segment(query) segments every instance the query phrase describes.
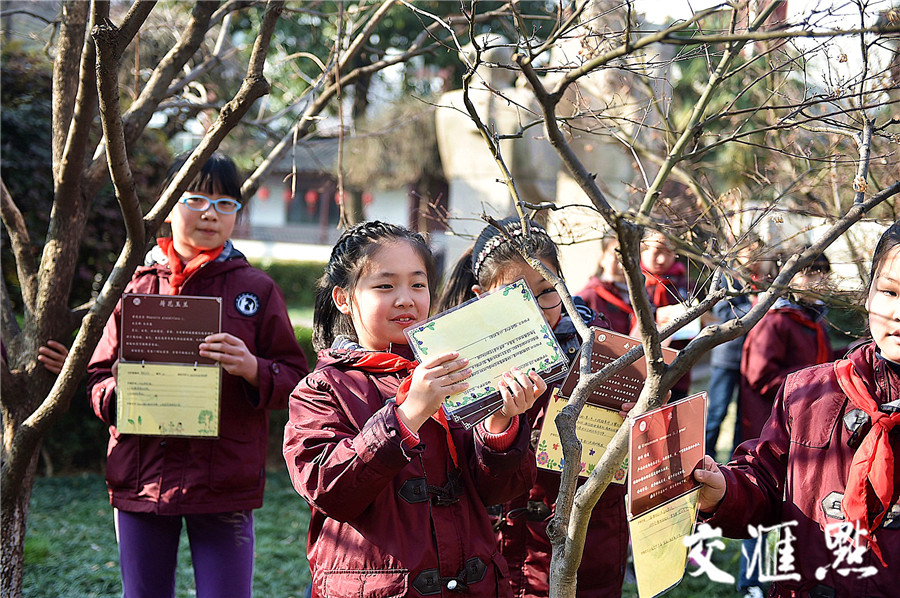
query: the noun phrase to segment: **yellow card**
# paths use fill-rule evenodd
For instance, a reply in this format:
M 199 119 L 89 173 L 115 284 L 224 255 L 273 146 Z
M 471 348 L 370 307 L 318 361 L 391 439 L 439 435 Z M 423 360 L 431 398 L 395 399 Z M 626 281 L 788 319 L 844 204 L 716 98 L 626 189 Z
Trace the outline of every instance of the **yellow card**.
M 209 437 L 218 437 L 220 366 L 203 366 L 125 362 L 120 361 L 118 366 L 117 387 L 117 428 L 121 434 L 134 434 Z
M 586 403 L 576 423 L 576 433 L 582 444 L 582 459 L 580 475 L 589 476 L 599 461 L 609 443 L 623 422 L 617 412 Z M 554 421 L 556 416 L 566 404 L 566 400 L 558 396 L 558 389 L 553 389 L 543 422 L 537 448 L 537 464 L 540 468 L 561 472 L 563 468 L 563 458 L 560 438 Z M 625 484 L 628 460 L 626 457 L 621 467 L 615 472 L 612 482 L 618 484 Z
M 640 598 L 653 598 L 678 584 L 683 578 L 687 563 L 689 549 L 682 540 L 692 534 L 696 518 L 699 492 L 699 487 L 661 506 L 629 520 L 634 568 Z

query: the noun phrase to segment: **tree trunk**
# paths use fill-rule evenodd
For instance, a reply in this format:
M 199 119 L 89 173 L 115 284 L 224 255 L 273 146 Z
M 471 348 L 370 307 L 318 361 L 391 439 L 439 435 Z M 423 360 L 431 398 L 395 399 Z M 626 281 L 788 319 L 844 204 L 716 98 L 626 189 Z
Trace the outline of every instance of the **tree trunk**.
M 22 596 L 22 585 L 24 569 L 24 548 L 30 499 L 42 445 L 42 440 L 38 440 L 32 450 L 22 450 L 21 444 L 12 452 L 14 444 L 20 440 L 23 423 L 35 410 L 50 390 L 54 376 L 36 362 L 26 363 L 25 354 L 34 354 L 34 350 L 28 349 L 21 352 L 9 353 L 9 362 L 4 363 L 2 419 L 3 431 L 2 467 L 0 467 L 0 528 L 2 535 L 0 546 L 0 597 L 18 598 Z M 23 344 L 27 347 L 31 346 L 27 339 Z
M 24 547 L 30 498 L 32 493 L 40 450 L 33 453 L 27 463 L 23 461 L 17 465 L 26 467 L 21 486 L 14 492 L 4 488 L 4 499 L 0 508 L 0 527 L 3 531 L 2 549 L 0 547 L 0 596 L 11 598 L 21 598 L 23 594 L 24 554 Z

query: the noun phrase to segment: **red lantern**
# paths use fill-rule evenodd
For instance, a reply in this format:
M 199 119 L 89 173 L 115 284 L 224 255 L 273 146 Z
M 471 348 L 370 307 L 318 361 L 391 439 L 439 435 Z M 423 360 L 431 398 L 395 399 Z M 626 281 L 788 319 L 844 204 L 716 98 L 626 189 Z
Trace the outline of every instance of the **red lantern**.
M 374 198 L 373 194 L 369 192 L 364 192 L 362 195 L 362 201 L 364 206 L 369 206 L 372 202 Z
M 257 195 L 260 200 L 264 202 L 269 198 L 269 189 L 266 187 L 260 187 L 257 192 Z
M 318 199 L 318 193 L 314 190 L 310 189 L 305 193 L 304 198 L 308 214 L 312 214 L 315 213 L 315 210 Z
M 293 193 L 290 187 L 286 187 L 284 190 L 283 195 L 283 199 L 285 204 L 289 204 L 293 201 L 294 197 L 293 198 Z

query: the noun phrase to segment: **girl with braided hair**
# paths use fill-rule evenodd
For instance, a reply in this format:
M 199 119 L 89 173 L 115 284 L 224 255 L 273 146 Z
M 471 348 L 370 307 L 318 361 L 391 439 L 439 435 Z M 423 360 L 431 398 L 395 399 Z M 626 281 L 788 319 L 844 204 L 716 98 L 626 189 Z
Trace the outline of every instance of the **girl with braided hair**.
M 525 261 L 519 252 L 526 235 L 518 218 L 510 217 L 484 228 L 471 249 L 455 264 L 438 308 L 446 310 L 484 292 L 494 290 L 521 278 L 525 279 L 564 352 L 573 360 L 582 342 L 571 319 L 563 313 L 560 296 L 553 286 Z M 496 523 L 501 551 L 509 565 L 513 596 L 535 598 L 548 596 L 551 548 L 546 529 L 555 508 L 560 480 L 559 473 L 539 469 L 533 486 L 515 498 L 491 509 L 500 518 Z M 621 595 L 627 556 L 628 534 L 625 515 L 624 486 L 612 484 L 603 494 L 594 509 L 588 528 L 584 552 L 592 558 L 584 560 L 578 571 L 577 597 L 582 598 L 617 597 Z M 550 270 L 559 274 L 561 270 L 556 245 L 544 229 L 531 222 L 530 250 Z M 549 391 L 541 395 L 527 413 L 532 431 L 532 441 L 536 445 L 551 395 Z M 611 327 L 605 317 L 589 309 L 580 297 L 573 297 L 581 318 L 588 326 Z
M 440 354 L 416 364 L 403 330 L 428 318 L 436 276 L 432 256 L 422 236 L 401 227 L 380 222 L 364 222 L 345 231 L 336 244 L 317 289 L 314 317 L 314 345 L 319 352 L 316 369 L 297 386 L 291 396 L 283 450 L 293 485 L 311 507 L 307 552 L 312 575 L 312 596 L 428 596 L 449 591 L 475 597 L 510 597 L 506 563 L 497 549 L 489 517 L 483 505 L 502 502 L 526 491 L 535 481 L 535 457 L 529 446 L 529 427 L 523 415 L 547 386 L 536 373 L 509 372 L 500 384 L 503 408 L 469 431 L 444 417 L 441 407 L 445 397 L 466 388 L 470 371 L 457 352 Z

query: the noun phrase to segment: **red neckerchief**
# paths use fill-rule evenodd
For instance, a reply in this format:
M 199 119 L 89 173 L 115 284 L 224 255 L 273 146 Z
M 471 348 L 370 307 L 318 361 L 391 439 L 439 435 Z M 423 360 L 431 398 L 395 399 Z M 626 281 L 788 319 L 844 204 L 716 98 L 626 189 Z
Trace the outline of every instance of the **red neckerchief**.
M 388 352 L 374 352 L 367 353 L 355 362 L 355 367 L 369 372 L 382 373 L 388 373 L 406 371 L 407 375 L 401 383 L 397 391 L 396 402 L 399 407 L 406 399 L 411 383 L 413 370 L 418 365 L 418 361 L 411 361 L 401 356 Z M 440 409 L 431 417 L 443 427 L 446 433 L 447 442 L 451 458 L 455 466 L 458 467 L 458 458 L 456 448 L 450 431 L 449 424 L 442 409 Z
M 185 264 L 181 260 L 174 247 L 173 239 L 171 237 L 157 238 L 157 244 L 165 253 L 168 259 L 168 264 L 171 271 L 170 280 L 170 289 L 169 294 L 174 295 L 179 294 L 182 286 L 187 279 L 202 266 L 208 262 L 213 261 L 221 254 L 224 249 L 224 244 L 216 249 L 207 250 L 203 250 L 196 256 Z
M 869 543 L 873 551 L 885 567 L 887 567 L 874 537 L 874 530 L 878 528 L 889 509 L 894 486 L 893 482 L 894 456 L 889 439 L 890 430 L 900 422 L 900 414 L 887 414 L 879 411 L 877 403 L 870 393 L 864 381 L 849 359 L 842 359 L 834 362 L 834 369 L 839 385 L 854 407 L 863 410 L 871 419 L 871 427 L 852 458 L 842 505 L 842 510 L 847 520 L 867 530 Z M 870 526 L 867 503 L 870 487 L 882 508 L 880 513 L 874 516 Z
M 594 287 L 594 290 L 598 296 L 609 304 L 617 308 L 628 315 L 629 328 L 635 314 L 632 306 L 627 303 L 618 295 L 600 283 Z
M 663 302 L 669 292 L 673 297 L 680 301 L 677 288 L 671 278 L 675 276 L 683 276 L 686 272 L 684 265 L 676 261 L 665 273 L 660 276 L 653 274 L 641 263 L 641 270 L 644 275 L 648 292 L 651 296 L 650 299 L 655 307 L 669 305 Z
M 781 312 L 788 316 L 793 321 L 809 329 L 813 330 L 816 334 L 816 342 L 817 346 L 816 357 L 816 364 L 826 363 L 831 361 L 831 354 L 827 344 L 824 328 L 811 319 L 803 312 L 794 308 L 777 308 L 772 311 Z

